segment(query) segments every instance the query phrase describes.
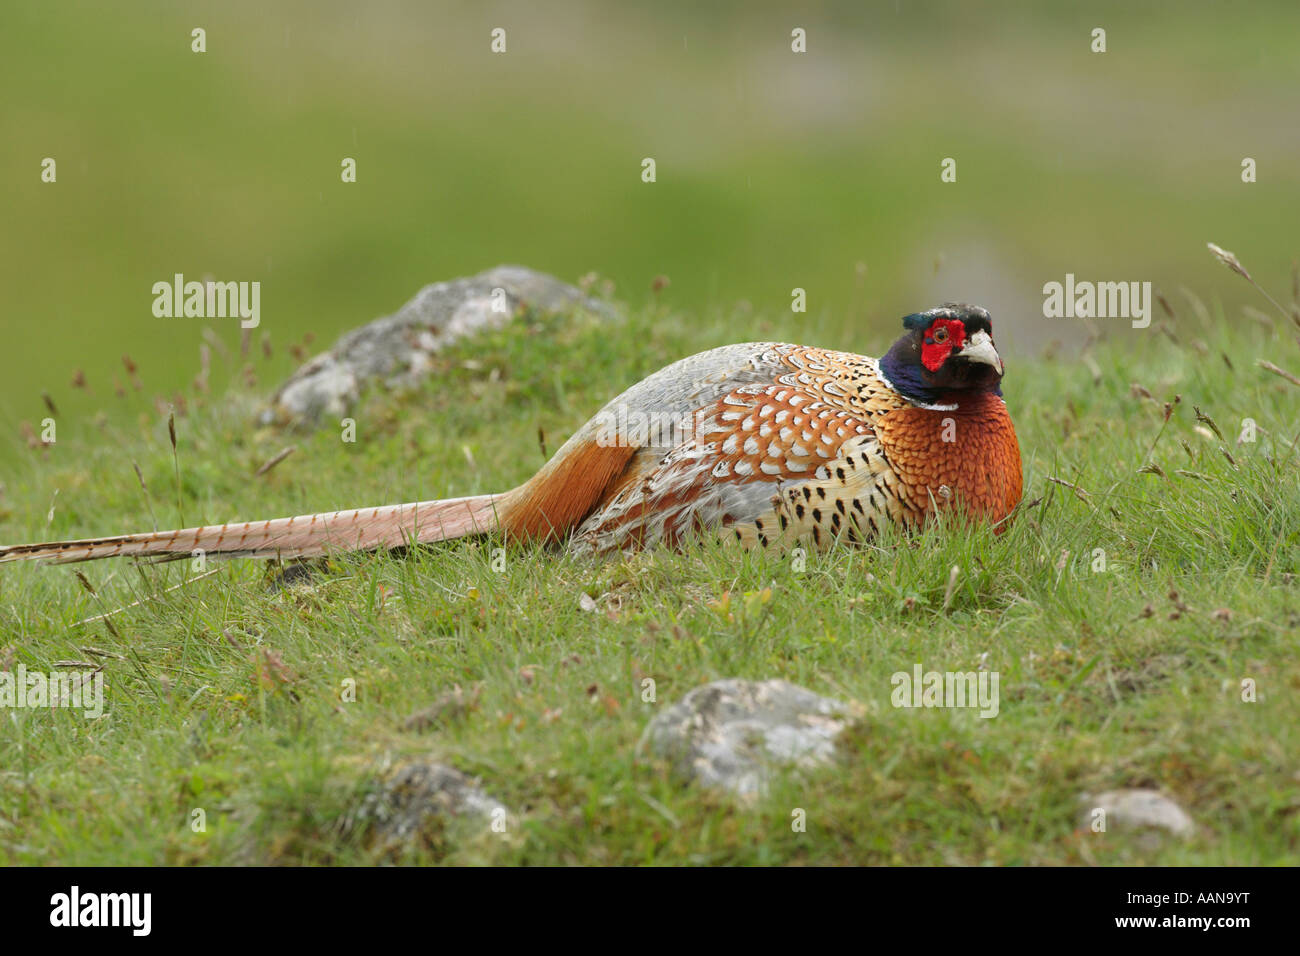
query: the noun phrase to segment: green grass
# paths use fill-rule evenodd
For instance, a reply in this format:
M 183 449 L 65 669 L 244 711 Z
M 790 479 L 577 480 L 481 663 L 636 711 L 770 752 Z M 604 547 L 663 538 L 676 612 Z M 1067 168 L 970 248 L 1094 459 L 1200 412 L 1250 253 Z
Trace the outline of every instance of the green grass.
M 517 817 L 507 839 L 463 819 L 429 834 L 403 861 L 465 863 L 1272 864 L 1300 862 L 1300 790 L 1294 756 L 1300 746 L 1300 483 L 1295 445 L 1300 390 L 1253 365 L 1261 355 L 1295 368 L 1288 335 L 1226 323 L 1216 307 L 1207 323 L 1186 314 L 1141 333 L 1119 325 L 1089 351 L 1104 377 L 1065 355 L 1012 362 L 1005 388 L 1025 455 L 1027 508 L 1004 535 L 949 527 L 811 557 L 801 573 L 785 555 L 745 555 L 711 544 L 599 562 L 511 546 L 502 573 L 492 570 L 491 542 L 457 542 L 409 554 L 338 557 L 305 585 L 270 589 L 266 565 L 240 560 L 193 584 L 164 592 L 193 574 L 188 562 L 154 567 L 108 562 L 78 566 L 98 592 L 92 599 L 67 567 L 0 568 L 0 653 L 39 671 L 104 650 L 109 715 L 93 722 L 69 710 L 0 711 L 0 861 L 25 864 L 366 863 L 386 859 L 354 811 L 392 761 L 432 754 L 472 774 Z M 372 391 L 356 414 L 358 442 L 346 445 L 331 429 L 294 438 L 248 425 L 253 396 L 236 383 L 190 399 L 179 419 L 179 492 L 165 422 L 146 390 L 113 400 L 102 417 L 6 469 L 0 539 L 9 542 L 143 529 L 197 523 L 501 490 L 526 478 L 542 461 L 538 428 L 551 451 L 612 394 L 674 357 L 729 340 L 770 336 L 879 354 L 889 342 L 831 339 L 778 313 L 685 315 L 651 306 L 609 328 L 534 316 L 447 355 L 427 387 L 405 395 Z M 634 748 L 648 719 L 693 687 L 720 677 L 783 678 L 861 705 L 835 768 L 778 778 L 770 793 L 750 808 L 682 783 Z M 1080 829 L 1078 794 L 1125 786 L 1162 787 L 1198 821 L 1196 837 L 1154 844 Z M 920 662 L 929 670 L 993 669 L 1001 674 L 1001 714 L 891 708 L 890 675 Z M 475 704 L 426 730 L 407 729 L 406 720 L 458 685 Z M 299 450 L 261 479 L 250 475 L 291 440 Z M 1257 443 L 1235 443 L 1243 417 L 1262 427 Z M 137 600 L 144 603 L 86 627 L 75 622 Z M 656 680 L 658 704 L 641 702 L 642 678 Z M 1223 442 L 1195 419 L 1194 404 L 1224 432 Z M 1255 679 L 1259 701 L 1242 703 L 1239 683 Z M 807 811 L 807 833 L 791 832 L 792 809 Z M 207 832 L 190 830 L 192 809 L 206 811 Z M 959 584 L 944 608 L 949 569 L 956 564 Z M 356 703 L 339 699 L 347 678 L 356 680 Z M 582 592 L 597 599 L 597 613 L 579 609 Z M 1182 395 L 1166 426 L 1161 403 Z M 1135 381 L 1156 398 L 1133 397 Z

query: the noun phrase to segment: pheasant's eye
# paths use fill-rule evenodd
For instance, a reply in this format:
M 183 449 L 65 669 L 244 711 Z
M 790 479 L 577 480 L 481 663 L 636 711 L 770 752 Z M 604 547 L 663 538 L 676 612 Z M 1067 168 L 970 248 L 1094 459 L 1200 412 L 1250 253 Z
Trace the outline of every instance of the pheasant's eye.
M 944 327 L 941 326 L 933 332 L 933 340 L 940 343 L 945 341 L 948 337 L 948 330 Z

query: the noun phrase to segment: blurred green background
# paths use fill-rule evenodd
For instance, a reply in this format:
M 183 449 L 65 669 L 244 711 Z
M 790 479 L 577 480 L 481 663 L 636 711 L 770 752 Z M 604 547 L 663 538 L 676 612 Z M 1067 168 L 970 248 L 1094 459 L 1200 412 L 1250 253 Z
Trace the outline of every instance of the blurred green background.
M 137 362 L 148 391 L 169 395 L 193 381 L 205 323 L 232 345 L 239 336 L 235 320 L 155 319 L 151 285 L 174 275 L 262 281 L 262 331 L 276 344 L 275 361 L 258 373 L 266 390 L 296 365 L 285 347 L 311 332 L 319 349 L 345 329 L 394 310 L 425 284 L 513 261 L 572 280 L 592 270 L 615 281 L 617 298 L 642 305 L 657 274 L 671 278 L 661 298 L 684 313 L 748 301 L 759 314 L 789 314 L 791 288 L 805 287 L 817 343 L 878 353 L 892 339 L 898 316 L 955 297 L 993 309 L 1003 352 L 1020 355 L 1077 332 L 1078 322 L 1042 318 L 1042 283 L 1060 279 L 1149 280 L 1176 301 L 1180 285 L 1235 306 L 1258 299 L 1204 251 L 1208 239 L 1235 251 L 1265 285 L 1286 291 L 1300 205 L 1300 4 L 1207 2 L 1047 4 L 908 3 L 601 3 L 83 3 L 6 0 L 0 20 L 0 175 L 0 314 L 6 346 L 0 353 L 0 457 L 20 451 L 19 421 L 44 417 L 43 391 L 75 422 L 111 406 L 124 352 Z M 957 159 L 957 183 L 940 183 L 940 159 Z M 340 182 L 341 158 L 357 159 L 358 183 Z M 1241 183 L 1241 159 L 1257 160 L 1259 183 Z M 507 54 L 489 52 L 493 27 L 507 30 Z M 42 158 L 57 159 L 57 184 L 40 182 Z M 808 53 L 791 53 L 792 28 L 807 29 Z M 1108 52 L 1090 52 L 1092 28 L 1106 28 Z M 190 52 L 192 28 L 207 30 L 207 53 Z M 641 182 L 642 158 L 657 160 L 657 183 Z M 755 337 L 739 320 L 735 339 Z

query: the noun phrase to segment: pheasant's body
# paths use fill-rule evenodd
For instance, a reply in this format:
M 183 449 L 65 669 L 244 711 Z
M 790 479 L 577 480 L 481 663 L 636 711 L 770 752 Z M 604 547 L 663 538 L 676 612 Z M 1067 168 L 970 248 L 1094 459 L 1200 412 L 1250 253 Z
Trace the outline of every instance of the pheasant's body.
M 188 556 L 197 549 L 212 554 L 296 557 L 434 541 L 497 530 L 516 540 L 565 542 L 574 552 L 603 553 L 664 544 L 676 546 L 693 536 L 719 534 L 746 547 L 831 546 L 836 540 L 868 538 L 887 524 L 914 529 L 940 509 L 955 508 L 974 518 L 1000 523 L 1016 507 L 1022 488 L 1019 448 L 1007 410 L 996 386 L 1002 375 L 983 310 L 946 308 L 921 315 L 951 327 L 952 341 L 938 367 L 930 337 L 903 337 L 884 359 L 788 344 L 750 343 L 718 348 L 675 362 L 624 392 L 581 428 L 531 480 L 504 495 L 427 502 L 209 528 L 0 549 L 0 561 L 33 558 L 76 561 L 122 554 Z M 912 351 L 928 373 L 913 369 Z M 996 378 L 983 373 L 996 361 Z
M 681 361 L 648 378 L 611 403 L 559 455 L 586 456 L 592 446 L 635 443 L 639 425 L 684 422 L 677 445 L 642 444 L 574 529 L 571 548 L 601 552 L 665 543 L 674 545 L 703 530 L 723 529 L 749 547 L 802 543 L 825 547 L 838 536 L 865 537 L 886 523 L 915 527 L 936 509 L 961 501 L 969 512 L 998 521 L 1020 500 L 1020 454 L 1004 401 L 993 394 L 943 410 L 917 407 L 898 393 L 882 375 L 876 360 L 852 354 L 784 344 L 756 343 L 719 348 Z M 508 530 L 511 510 L 503 509 Z

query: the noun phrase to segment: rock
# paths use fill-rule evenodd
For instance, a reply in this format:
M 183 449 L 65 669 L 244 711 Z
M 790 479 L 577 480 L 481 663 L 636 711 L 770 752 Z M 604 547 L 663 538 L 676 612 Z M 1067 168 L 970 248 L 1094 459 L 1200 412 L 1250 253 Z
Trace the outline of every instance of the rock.
M 783 765 L 810 768 L 830 763 L 834 755 L 834 739 L 851 721 L 845 704 L 781 680 L 757 682 L 729 678 L 696 688 L 650 722 L 639 745 L 671 761 L 676 771 L 706 786 L 723 789 L 743 798 L 753 798 L 765 790 L 772 768 Z
M 611 307 L 552 277 L 519 266 L 503 265 L 477 275 L 428 285 L 396 313 L 371 322 L 342 336 L 332 349 L 309 360 L 283 382 L 259 417 L 262 424 L 312 426 L 323 417 L 342 418 L 355 406 L 365 385 L 377 379 L 393 386 L 410 385 L 427 375 L 432 365 L 430 357 L 460 339 L 507 324 L 521 308 L 550 312 L 582 309 L 607 319 L 614 317 Z M 504 310 L 494 308 L 494 299 L 504 299 Z M 501 298 L 494 295 L 496 289 L 502 290 Z
M 480 818 L 484 832 L 489 831 L 495 817 L 503 820 L 509 817 L 500 803 L 489 796 L 472 780 L 451 766 L 433 761 L 417 761 L 400 766 L 388 777 L 378 791 L 367 795 L 357 816 L 370 822 L 380 845 L 390 846 L 414 843 L 425 833 L 440 826 L 449 818 Z
M 1156 790 L 1144 789 L 1126 789 L 1106 792 L 1095 795 L 1083 794 L 1079 800 L 1084 806 L 1083 827 L 1092 828 L 1095 809 L 1105 810 L 1106 829 L 1128 830 L 1161 829 L 1179 836 L 1190 836 L 1194 831 L 1194 824 L 1188 814 L 1174 801 Z

